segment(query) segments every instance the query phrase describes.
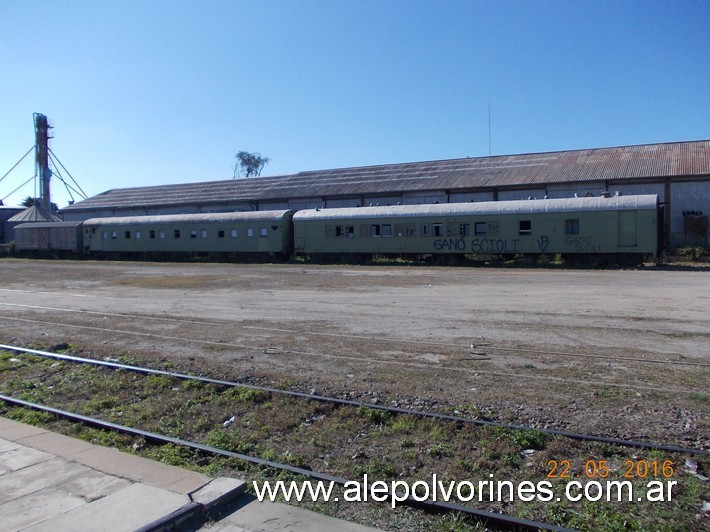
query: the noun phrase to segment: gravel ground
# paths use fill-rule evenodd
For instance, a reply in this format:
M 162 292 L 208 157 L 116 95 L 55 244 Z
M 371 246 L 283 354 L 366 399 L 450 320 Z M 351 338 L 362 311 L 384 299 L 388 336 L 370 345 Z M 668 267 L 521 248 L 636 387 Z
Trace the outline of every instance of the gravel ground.
M 200 374 L 281 383 L 295 389 L 421 409 L 460 410 L 497 420 L 708 449 L 708 399 L 710 387 L 710 271 L 675 271 L 658 269 L 609 271 L 439 267 L 189 264 L 1 260 L 0 333 L 1 342 L 47 348 L 66 342 L 85 354 L 100 357 L 127 354 L 149 360 L 174 360 Z

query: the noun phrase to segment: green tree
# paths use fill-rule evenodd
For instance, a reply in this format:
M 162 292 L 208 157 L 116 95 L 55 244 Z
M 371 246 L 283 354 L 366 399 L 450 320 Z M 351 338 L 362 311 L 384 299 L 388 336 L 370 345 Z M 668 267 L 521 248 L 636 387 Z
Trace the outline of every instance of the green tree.
M 28 208 L 35 205 L 40 205 L 41 203 L 39 198 L 35 198 L 28 196 L 21 202 L 20 206 Z M 53 202 L 50 202 L 50 208 L 52 212 L 58 212 L 59 208 L 57 204 Z
M 236 162 L 233 168 L 234 172 L 234 179 L 240 176 L 247 177 L 255 177 L 260 175 L 264 167 L 271 159 L 256 152 L 252 153 L 244 151 L 239 151 L 235 156 Z

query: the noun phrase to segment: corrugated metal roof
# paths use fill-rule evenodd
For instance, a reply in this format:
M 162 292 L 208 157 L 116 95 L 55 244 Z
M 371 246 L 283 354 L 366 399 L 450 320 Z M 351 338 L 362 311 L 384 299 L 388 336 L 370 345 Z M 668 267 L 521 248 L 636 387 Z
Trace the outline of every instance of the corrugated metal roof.
M 654 195 L 637 195 L 633 196 L 591 197 L 510 201 L 501 201 L 421 205 L 315 209 L 301 210 L 294 214 L 294 221 L 320 219 L 360 219 L 407 215 L 427 217 L 469 215 L 531 213 L 558 212 L 576 212 L 606 210 L 653 209 L 657 207 L 658 197 Z
M 83 223 L 90 225 L 96 225 L 108 223 L 115 225 L 132 225 L 138 223 L 183 223 L 249 221 L 279 221 L 288 213 L 293 211 L 285 210 L 280 210 L 276 211 L 253 211 L 222 213 L 211 213 L 189 214 L 139 216 L 122 217 L 100 218 L 90 218 Z
M 55 222 L 63 220 L 58 216 L 50 213 L 40 206 L 38 205 L 34 205 L 9 218 L 8 222 L 38 222 L 53 221 Z
M 194 204 L 226 204 L 320 197 L 347 197 L 418 191 L 444 190 L 453 191 L 500 187 L 544 186 L 548 184 L 599 181 L 620 181 L 701 176 L 710 176 L 710 140 L 527 154 L 458 159 L 300 172 L 293 175 L 110 190 L 68 207 L 66 211 L 152 207 Z

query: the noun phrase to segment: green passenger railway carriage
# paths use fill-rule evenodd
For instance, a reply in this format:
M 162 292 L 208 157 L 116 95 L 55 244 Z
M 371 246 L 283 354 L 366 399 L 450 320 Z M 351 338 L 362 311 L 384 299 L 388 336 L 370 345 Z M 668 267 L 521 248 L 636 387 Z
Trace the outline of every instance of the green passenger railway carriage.
M 290 257 L 294 255 L 328 259 L 382 255 L 434 256 L 439 255 L 526 255 L 559 254 L 572 258 L 607 257 L 627 262 L 659 257 L 663 248 L 663 214 L 656 195 L 614 196 L 605 195 L 600 197 L 372 207 L 238 212 L 94 218 L 81 222 L 28 223 L 16 227 L 17 250 L 31 252 L 46 251 L 116 256 L 228 254 L 236 258 L 244 256 Z
M 602 255 L 659 256 L 662 237 L 657 195 L 613 196 L 449 204 L 301 210 L 293 216 L 295 253 L 326 255 L 417 254 L 526 254 Z
M 85 251 L 89 253 L 165 253 L 180 254 L 231 253 L 249 255 L 265 254 L 283 256 L 290 256 L 292 249 L 292 210 L 276 211 L 263 211 L 122 217 L 89 219 L 83 223 Z

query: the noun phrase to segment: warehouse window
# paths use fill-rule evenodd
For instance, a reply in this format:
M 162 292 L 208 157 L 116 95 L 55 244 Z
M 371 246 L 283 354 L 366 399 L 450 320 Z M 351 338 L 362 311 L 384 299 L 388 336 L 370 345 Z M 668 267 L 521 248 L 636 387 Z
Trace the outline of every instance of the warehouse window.
M 382 227 L 382 236 L 385 237 L 391 237 L 392 235 L 392 228 L 391 224 L 383 224 Z
M 237 238 L 238 234 L 237 229 L 231 229 L 231 230 L 230 234 L 231 238 Z
M 175 239 L 179 239 L 181 237 L 181 233 L 180 229 L 175 229 L 174 232 L 174 237 Z
M 197 238 L 197 231 L 195 230 L 191 230 L 190 233 L 190 238 Z
M 136 239 L 140 239 L 141 237 L 141 231 L 136 231 L 135 233 L 135 237 Z
M 151 239 L 155 239 L 156 237 L 156 235 L 155 230 L 150 230 L 149 233 L 149 238 Z
M 519 235 L 531 235 L 532 231 L 531 226 L 531 221 L 529 220 L 521 220 L 519 223 Z
M 218 230 L 218 238 L 224 238 L 225 236 L 225 231 L 223 230 Z
M 207 239 L 208 234 L 207 230 L 203 229 L 201 231 L 201 238 L 205 239 L 206 237 Z
M 252 228 L 247 228 L 246 235 L 248 237 L 253 237 L 254 235 L 254 229 Z
M 268 228 L 264 227 L 260 228 L 260 236 L 263 237 L 267 237 L 268 235 Z
M 579 219 L 565 219 L 565 235 L 578 235 L 580 228 L 580 223 Z
M 475 236 L 483 236 L 487 234 L 486 227 L 487 226 L 486 222 L 477 222 L 476 221 L 474 230 L 475 232 Z
M 164 230 L 160 230 L 159 233 L 159 238 L 161 239 L 165 239 L 165 232 Z

